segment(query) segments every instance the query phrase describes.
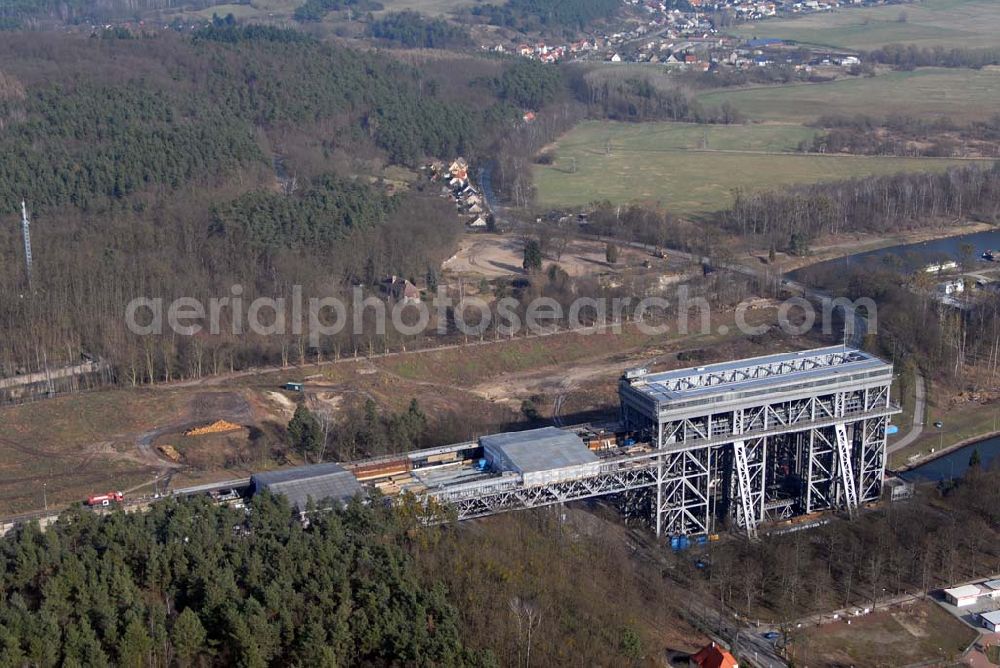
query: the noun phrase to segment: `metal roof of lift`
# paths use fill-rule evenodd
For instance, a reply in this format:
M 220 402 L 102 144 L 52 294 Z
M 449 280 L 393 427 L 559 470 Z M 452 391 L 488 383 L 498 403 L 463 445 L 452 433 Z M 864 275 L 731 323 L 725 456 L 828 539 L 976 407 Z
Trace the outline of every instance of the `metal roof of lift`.
M 510 432 L 480 437 L 480 443 L 488 455 L 497 451 L 504 456 L 516 470 L 522 473 L 536 472 L 597 462 L 598 458 L 586 445 L 576 433 L 553 427 L 515 432 Z
M 893 366 L 868 353 L 852 347 L 835 346 L 804 351 L 784 353 L 644 375 L 631 380 L 632 388 L 658 401 L 664 402 L 746 390 L 752 388 L 778 388 L 783 385 L 827 379 L 836 379 L 842 374 L 870 371 L 890 373 Z

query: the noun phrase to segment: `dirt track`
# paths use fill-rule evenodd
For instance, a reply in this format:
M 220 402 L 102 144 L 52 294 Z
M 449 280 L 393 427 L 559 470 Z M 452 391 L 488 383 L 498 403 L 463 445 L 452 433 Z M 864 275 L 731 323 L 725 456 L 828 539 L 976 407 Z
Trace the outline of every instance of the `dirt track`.
M 472 274 L 490 278 L 505 276 L 523 275 L 523 243 L 520 237 L 491 234 L 467 235 L 460 242 L 459 251 L 443 263 L 442 270 L 459 274 Z M 554 250 L 544 261 L 544 265 L 556 264 L 571 276 L 581 276 L 613 270 L 605 258 L 605 244 L 599 241 L 587 240 L 571 240 L 556 258 Z M 626 249 L 621 249 L 622 260 L 631 253 Z
M 170 422 L 138 435 L 135 440 L 138 454 L 141 461 L 149 466 L 163 470 L 175 470 L 184 468 L 184 465 L 161 457 L 152 446 L 156 438 L 165 434 L 182 431 L 217 420 L 225 420 L 241 424 L 248 424 L 254 421 L 253 411 L 243 395 L 237 392 L 201 392 L 193 395 L 187 407 L 188 417 L 182 420 Z

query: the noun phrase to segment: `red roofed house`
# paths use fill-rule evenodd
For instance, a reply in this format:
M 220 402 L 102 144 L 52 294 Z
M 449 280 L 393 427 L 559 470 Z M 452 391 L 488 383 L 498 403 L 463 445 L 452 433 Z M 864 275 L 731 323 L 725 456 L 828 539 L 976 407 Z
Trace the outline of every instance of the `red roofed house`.
M 734 657 L 729 652 L 712 642 L 710 645 L 704 647 L 689 658 L 692 665 L 696 665 L 702 668 L 740 668 Z

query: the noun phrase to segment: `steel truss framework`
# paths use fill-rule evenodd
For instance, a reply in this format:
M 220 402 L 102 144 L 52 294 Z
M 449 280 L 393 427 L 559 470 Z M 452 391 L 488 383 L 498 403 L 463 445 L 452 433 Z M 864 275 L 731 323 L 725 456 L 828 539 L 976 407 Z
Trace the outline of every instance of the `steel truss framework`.
M 545 485 L 525 486 L 516 483 L 483 487 L 479 490 L 466 490 L 455 492 L 446 490 L 429 493 L 428 498 L 450 506 L 456 511 L 459 520 L 486 516 L 503 512 L 532 508 L 600 496 L 619 494 L 657 485 L 659 466 L 654 458 L 603 467 L 600 474 Z
M 885 416 L 896 411 L 887 405 L 848 421 L 834 419 L 812 422 L 801 431 L 772 428 L 762 435 L 744 434 L 743 438 L 687 447 L 676 443 L 652 452 L 614 459 L 602 465 L 600 470 L 574 479 L 528 487 L 514 479 L 426 492 L 424 497 L 454 508 L 459 520 L 601 496 L 620 495 L 633 515 L 647 506 L 634 500 L 647 498 L 633 493 L 648 489 L 653 521 L 658 534 L 701 534 L 714 532 L 717 508 L 729 506 L 735 523 L 751 537 L 756 537 L 758 524 L 812 512 L 840 508 L 849 509 L 879 499 L 884 468 Z M 847 468 L 841 464 L 837 433 L 851 434 Z M 804 473 L 801 494 L 790 494 L 783 480 L 799 476 L 798 465 Z M 854 478 L 854 494 L 844 492 L 844 485 Z
M 830 389 L 817 385 L 814 395 L 800 391 L 799 396 L 759 395 L 723 410 L 704 401 L 701 412 L 687 400 L 682 413 L 629 401 L 623 392 L 622 417 L 626 428 L 646 435 L 652 451 L 611 458 L 571 479 L 526 487 L 517 475 L 506 475 L 482 481 L 426 491 L 423 498 L 453 507 L 459 520 L 601 496 L 615 496 L 629 517 L 648 515 L 658 535 L 685 535 L 713 533 L 717 519 L 727 516 L 752 539 L 761 523 L 831 509 L 853 512 L 880 497 L 886 461 L 885 452 L 888 417 L 900 410 L 890 402 L 891 372 L 882 377 Z M 683 381 L 696 387 L 742 381 L 755 374 L 778 375 L 794 371 L 792 365 L 811 370 L 844 362 L 833 354 L 803 357 L 771 368 L 733 368 L 724 379 L 708 373 Z
M 664 467 L 657 484 L 656 527 L 658 534 L 713 532 L 716 508 L 726 509 L 734 524 L 754 539 L 759 523 L 835 508 L 852 514 L 862 505 L 880 498 L 885 467 L 885 450 L 888 416 L 899 411 L 889 401 L 889 384 L 885 384 L 787 400 L 767 401 L 730 410 L 691 414 L 672 419 L 668 412 L 654 418 L 637 406 L 623 404 L 623 417 L 628 427 L 648 432 L 660 451 L 684 450 L 688 455 L 684 466 Z

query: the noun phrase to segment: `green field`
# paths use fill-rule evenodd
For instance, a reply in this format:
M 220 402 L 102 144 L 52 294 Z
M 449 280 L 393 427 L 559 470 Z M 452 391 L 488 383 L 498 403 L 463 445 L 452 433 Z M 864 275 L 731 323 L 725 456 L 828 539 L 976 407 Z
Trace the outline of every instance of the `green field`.
M 476 4 L 476 0 L 382 0 L 381 3 L 384 7 L 384 12 L 395 12 L 407 10 L 415 11 L 432 16 L 446 16 L 456 11 Z
M 806 183 L 872 174 L 940 170 L 962 161 L 953 160 L 783 154 L 815 131 L 799 125 L 761 125 L 717 126 L 665 123 L 632 124 L 594 121 L 582 123 L 560 138 L 552 149 L 557 157 L 553 165 L 534 165 L 534 180 L 538 190 L 538 204 L 545 207 L 576 206 L 607 199 L 613 202 L 659 201 L 677 213 L 690 215 L 715 211 L 730 205 L 733 188 L 762 189 L 796 183 Z
M 769 20 L 745 25 L 735 32 L 745 37 L 777 38 L 810 44 L 869 50 L 892 43 L 913 43 L 922 46 L 962 47 L 967 48 L 994 47 L 1000 44 L 1000 3 L 995 0 L 925 0 L 921 3 L 863 8 L 852 8 L 834 12 L 808 14 L 800 17 Z M 905 14 L 905 22 L 899 19 Z
M 805 123 L 825 114 L 863 114 L 880 117 L 892 114 L 905 114 L 927 118 L 945 116 L 957 121 L 984 119 L 996 114 L 1000 101 L 1000 68 L 985 68 L 981 70 L 961 69 L 922 68 L 911 72 L 893 72 L 871 78 L 849 78 L 821 84 L 801 84 L 711 91 L 697 96 L 704 106 L 717 106 L 727 99 L 741 112 L 753 120 L 766 120 Z

